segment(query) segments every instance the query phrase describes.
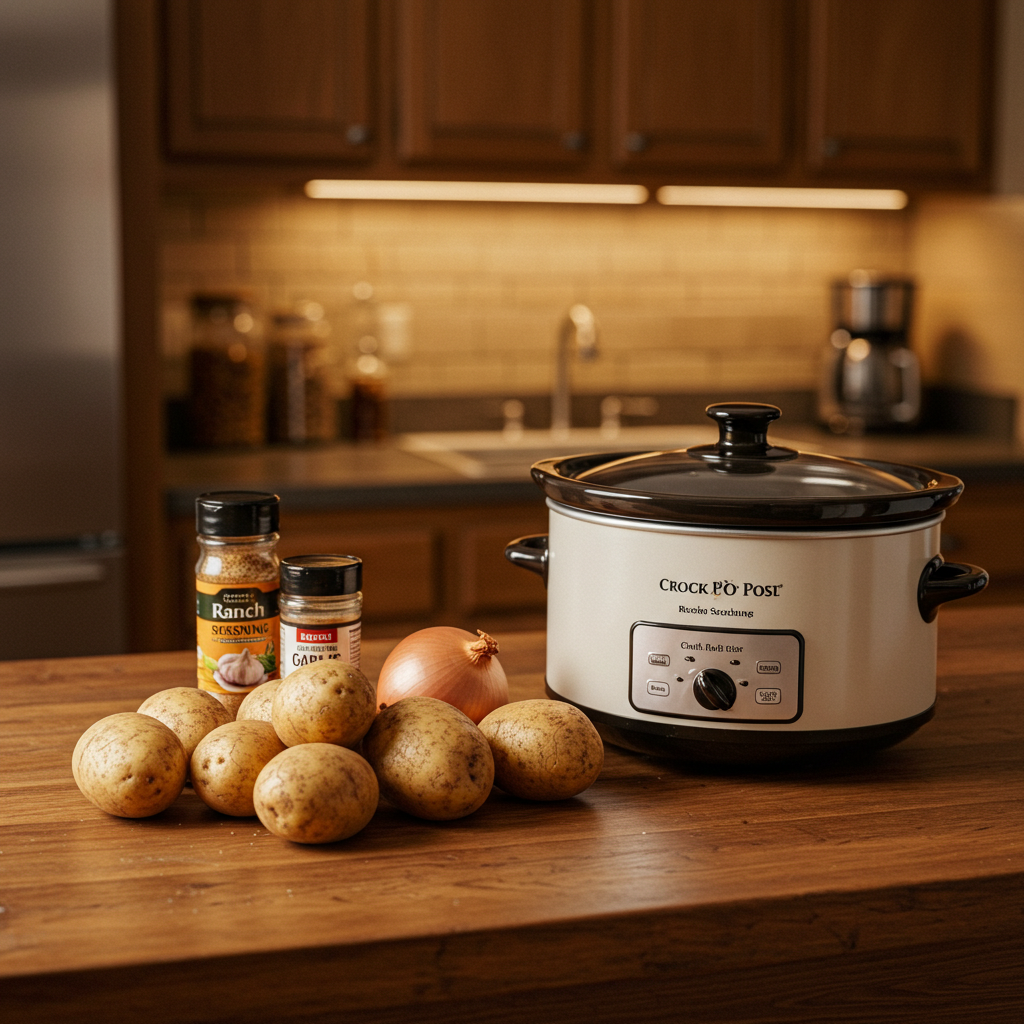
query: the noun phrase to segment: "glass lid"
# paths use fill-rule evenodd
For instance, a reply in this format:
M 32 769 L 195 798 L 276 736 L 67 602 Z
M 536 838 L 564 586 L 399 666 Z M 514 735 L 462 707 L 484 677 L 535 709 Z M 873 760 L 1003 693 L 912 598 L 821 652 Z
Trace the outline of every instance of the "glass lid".
M 667 451 L 593 455 L 543 461 L 534 466 L 533 477 L 553 499 L 584 509 L 644 518 L 714 525 L 829 527 L 868 525 L 926 517 L 955 502 L 963 486 L 957 478 L 924 468 L 864 460 L 851 460 L 775 446 L 767 438 L 768 425 L 782 414 L 777 407 L 751 403 L 709 405 L 707 415 L 718 422 L 720 433 L 717 443 Z
M 914 490 L 914 485 L 872 465 L 770 445 L 767 439 L 767 425 L 781 415 L 776 407 L 741 403 L 711 406 L 707 414 L 719 422 L 720 438 L 716 444 L 696 446 L 680 451 L 642 453 L 610 462 L 579 474 L 578 479 L 598 484 L 672 495 L 699 495 L 709 497 L 837 497 Z

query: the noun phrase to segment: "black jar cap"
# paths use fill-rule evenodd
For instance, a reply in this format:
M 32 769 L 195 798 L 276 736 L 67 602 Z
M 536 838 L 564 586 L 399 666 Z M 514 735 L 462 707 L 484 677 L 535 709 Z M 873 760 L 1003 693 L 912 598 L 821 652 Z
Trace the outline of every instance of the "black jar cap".
M 218 537 L 245 537 L 269 534 L 277 531 L 279 522 L 279 498 L 276 494 L 247 491 L 227 491 L 201 494 L 196 500 L 196 528 L 199 535 Z
M 282 594 L 301 596 L 340 596 L 354 594 L 361 590 L 362 576 L 362 561 L 357 556 L 330 554 L 313 554 L 290 557 L 280 562 L 280 588 Z

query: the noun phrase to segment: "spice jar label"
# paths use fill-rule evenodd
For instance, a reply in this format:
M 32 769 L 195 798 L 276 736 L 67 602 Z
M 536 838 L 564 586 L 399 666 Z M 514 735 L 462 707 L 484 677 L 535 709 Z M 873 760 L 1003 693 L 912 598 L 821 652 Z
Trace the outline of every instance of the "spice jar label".
M 278 585 L 276 581 L 258 582 L 240 587 L 229 587 L 196 580 L 198 687 L 216 693 L 245 693 L 264 682 L 279 677 L 277 655 L 279 634 Z
M 361 622 L 357 620 L 344 623 L 316 624 L 294 624 L 281 621 L 281 674 L 283 678 L 296 669 L 312 662 L 323 660 L 340 660 L 348 662 L 356 668 L 360 668 Z

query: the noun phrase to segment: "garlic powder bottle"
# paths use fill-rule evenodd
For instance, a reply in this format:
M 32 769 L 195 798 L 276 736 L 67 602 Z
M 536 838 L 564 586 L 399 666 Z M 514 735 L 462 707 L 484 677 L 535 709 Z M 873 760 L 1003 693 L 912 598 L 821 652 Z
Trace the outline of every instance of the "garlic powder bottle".
M 362 562 L 358 557 L 347 555 L 303 555 L 284 559 L 281 563 L 280 579 L 281 641 L 281 678 L 304 665 L 321 660 L 342 660 L 358 668 L 360 663 L 362 594 Z
M 275 494 L 239 491 L 202 494 L 196 501 L 196 524 L 200 555 L 196 568 L 197 658 L 198 687 L 216 694 L 246 694 L 265 681 L 279 678 L 279 560 L 275 550 L 278 541 L 279 499 Z

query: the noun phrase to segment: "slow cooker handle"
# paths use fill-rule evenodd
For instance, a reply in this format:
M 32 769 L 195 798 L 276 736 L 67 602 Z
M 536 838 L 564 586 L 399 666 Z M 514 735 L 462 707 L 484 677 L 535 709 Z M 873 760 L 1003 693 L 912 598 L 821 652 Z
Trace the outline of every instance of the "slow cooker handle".
M 936 555 L 927 564 L 922 572 L 918 586 L 918 605 L 923 621 L 930 623 L 936 618 L 939 606 L 944 603 L 973 595 L 983 590 L 989 582 L 988 572 L 971 564 L 944 561 L 941 555 Z
M 508 561 L 541 576 L 547 587 L 548 569 L 548 534 L 539 534 L 521 537 L 509 543 L 505 549 L 505 556 Z

